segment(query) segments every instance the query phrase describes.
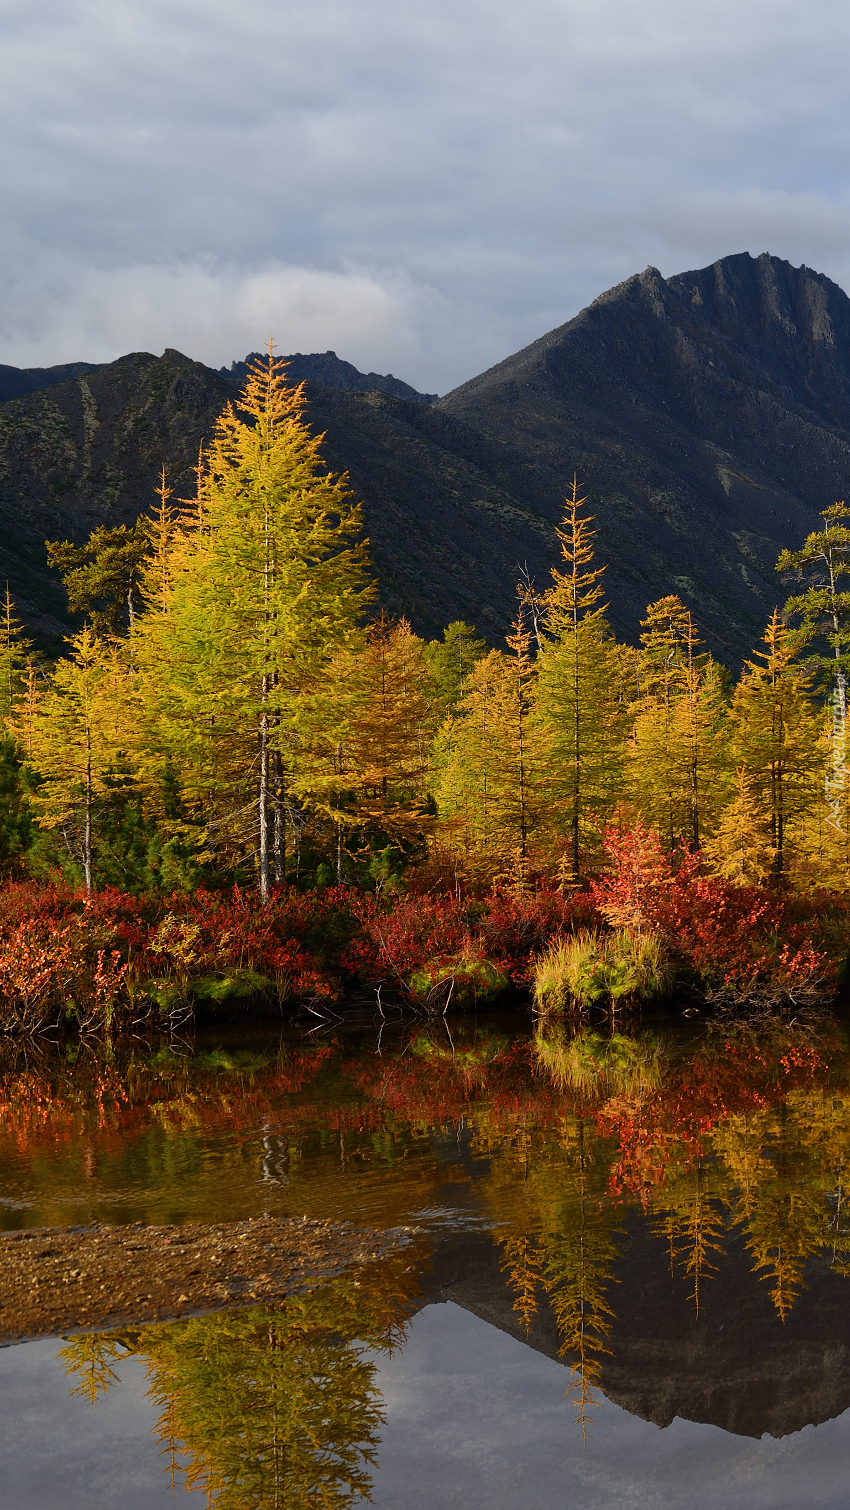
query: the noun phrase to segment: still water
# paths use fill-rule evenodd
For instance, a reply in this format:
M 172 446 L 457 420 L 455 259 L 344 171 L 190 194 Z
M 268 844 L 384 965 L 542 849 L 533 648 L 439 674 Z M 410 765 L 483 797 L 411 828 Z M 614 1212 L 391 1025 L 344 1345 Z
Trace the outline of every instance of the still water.
M 259 1214 L 332 1216 L 365 1225 L 417 1227 L 414 1248 L 281 1304 L 0 1350 L 2 1508 L 155 1506 L 178 1501 L 223 1506 L 410 1506 L 606 1510 L 623 1507 L 847 1506 L 850 1459 L 850 1226 L 845 1208 L 850 1157 L 850 1043 L 842 1025 L 724 1034 L 672 1019 L 618 1035 L 538 1033 L 520 1016 L 417 1024 L 353 1023 L 240 1038 L 221 1034 L 161 1049 L 48 1051 L 6 1063 L 0 1098 L 0 1224 L 8 1229 L 89 1222 L 227 1220 Z

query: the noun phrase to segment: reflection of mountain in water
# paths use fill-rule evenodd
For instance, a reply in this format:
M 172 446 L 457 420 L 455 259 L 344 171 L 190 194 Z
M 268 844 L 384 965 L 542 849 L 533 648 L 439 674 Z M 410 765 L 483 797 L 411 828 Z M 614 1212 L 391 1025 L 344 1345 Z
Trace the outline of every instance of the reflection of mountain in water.
M 220 1053 L 91 1066 L 91 1084 L 57 1064 L 8 1077 L 0 1112 L 0 1174 L 17 1169 L 26 1146 L 27 1179 L 7 1188 L 38 1193 L 40 1179 L 56 1184 L 60 1145 L 65 1138 L 68 1190 L 85 1154 L 98 1178 L 116 1188 L 149 1165 L 153 1182 L 148 1221 L 169 1200 L 199 1199 L 214 1188 L 179 1172 L 211 1168 L 217 1202 L 245 1203 L 246 1173 L 259 1202 L 280 1201 L 287 1212 L 356 1215 L 390 1226 L 421 1220 L 435 1246 L 433 1269 L 425 1275 L 425 1299 L 448 1298 L 570 1367 L 568 1382 L 579 1423 L 593 1416 L 598 1391 L 661 1426 L 677 1415 L 746 1435 L 781 1435 L 842 1414 L 850 1405 L 850 1235 L 845 1212 L 850 1131 L 850 1057 L 839 1027 L 823 1024 L 816 1039 L 789 1029 L 766 1034 L 580 1033 L 468 1019 L 349 1037 L 254 1059 Z M 229 1128 L 255 1127 L 254 1137 L 224 1138 Z M 170 1194 L 159 1171 L 175 1169 Z
M 647 1221 L 630 1215 L 615 1267 L 614 1318 L 606 1341 L 611 1353 L 601 1358 L 597 1387 L 607 1398 L 637 1416 L 665 1428 L 677 1416 L 746 1436 L 782 1436 L 839 1416 L 850 1407 L 850 1299 L 847 1280 L 821 1260 L 813 1263 L 807 1276 L 809 1285 L 784 1323 L 777 1314 L 766 1287 L 754 1285 L 751 1258 L 740 1240 L 728 1247 L 722 1267 L 705 1289 L 699 1316 L 695 1316 L 688 1277 L 671 1277 L 664 1241 L 647 1230 Z M 464 1236 L 439 1242 L 425 1288 L 428 1302 L 452 1301 L 552 1359 L 561 1359 L 561 1337 L 551 1303 L 542 1299 L 526 1330 L 500 1264 L 500 1254 L 488 1237 Z

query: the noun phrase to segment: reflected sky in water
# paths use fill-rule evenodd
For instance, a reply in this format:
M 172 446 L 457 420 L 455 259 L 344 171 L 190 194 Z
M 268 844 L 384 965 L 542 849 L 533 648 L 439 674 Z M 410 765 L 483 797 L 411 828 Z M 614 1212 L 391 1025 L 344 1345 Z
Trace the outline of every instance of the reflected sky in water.
M 842 1510 L 846 1506 L 850 1415 L 776 1439 L 752 1440 L 679 1419 L 662 1430 L 603 1400 L 585 1446 L 575 1432 L 564 1396 L 567 1369 L 451 1303 L 427 1306 L 410 1324 L 405 1347 L 391 1356 L 374 1355 L 386 1418 L 371 1493 L 376 1510 L 441 1510 L 456 1506 L 473 1510 L 673 1510 Z M 152 1510 L 181 1503 L 205 1503 L 202 1493 L 171 1492 L 170 1476 L 152 1432 L 157 1412 L 146 1397 L 143 1363 L 131 1358 L 116 1366 L 120 1381 L 93 1405 L 72 1396 L 53 1342 L 38 1342 L 0 1351 L 0 1405 L 4 1420 L 0 1461 L 3 1510 L 73 1510 L 83 1506 L 106 1510 Z
M 370 1486 L 376 1507 L 559 1510 L 778 1510 L 845 1506 L 850 1421 L 850 1036 L 838 1020 L 808 1031 L 714 1033 L 669 1021 L 628 1033 L 533 1031 L 526 1017 L 428 1024 L 340 1027 L 323 1037 L 289 1026 L 282 1036 L 70 1057 L 67 1048 L 8 1065 L 0 1083 L 0 1226 L 67 1224 L 76 1221 L 220 1221 L 259 1214 L 332 1217 L 377 1225 L 417 1224 L 415 1275 L 408 1254 L 273 1307 L 69 1341 L 63 1363 L 79 1370 L 101 1349 L 118 1378 L 92 1405 L 73 1395 L 54 1342 L 0 1349 L 1 1510 L 132 1509 L 173 1503 L 160 1452 L 163 1410 L 220 1510 L 269 1505 L 292 1510 L 356 1506 Z

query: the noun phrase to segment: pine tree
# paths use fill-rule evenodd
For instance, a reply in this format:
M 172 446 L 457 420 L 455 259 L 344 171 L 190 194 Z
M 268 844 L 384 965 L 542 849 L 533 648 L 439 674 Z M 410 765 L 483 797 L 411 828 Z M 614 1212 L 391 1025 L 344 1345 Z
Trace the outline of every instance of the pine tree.
M 432 684 L 431 698 L 432 720 L 435 730 L 456 709 L 470 675 L 476 664 L 488 653 L 487 643 L 477 635 L 474 627 L 462 621 L 454 621 L 444 629 L 442 640 L 424 643 L 423 654 Z
M 847 677 L 850 670 L 850 591 L 842 591 L 839 584 L 850 572 L 850 511 L 842 501 L 823 511 L 824 529 L 809 535 L 803 547 L 796 552 L 782 551 L 776 569 L 785 576 L 807 584 L 805 590 L 788 598 L 785 607 L 786 618 L 800 617 L 803 638 L 810 652 L 805 660 L 819 672 L 822 686 L 828 691 L 829 712 L 827 766 L 825 780 L 826 811 L 821 831 L 814 837 L 817 850 L 826 849 L 830 858 L 824 857 L 827 870 L 834 875 L 837 860 L 840 872 L 846 875 L 850 813 L 847 801 Z
M 556 529 L 566 570 L 553 569 L 553 584 L 543 598 L 537 713 L 546 750 L 544 781 L 547 795 L 546 822 L 560 840 L 566 837 L 569 848 L 568 869 L 574 884 L 580 878 L 582 849 L 593 839 L 600 823 L 609 816 L 622 781 L 624 730 L 616 653 L 607 624 L 605 607 L 601 605 L 603 568 L 593 567 L 593 520 L 581 514 L 587 500 L 579 495 L 575 477 L 561 528 Z M 589 828 L 591 815 L 597 820 L 594 829 Z
M 83 547 L 68 541 L 46 542 L 48 565 L 58 570 L 65 586 L 71 612 L 84 614 L 93 631 L 100 636 L 118 635 L 126 630 L 132 633 L 140 605 L 140 583 L 144 565 L 149 549 L 146 521 L 140 518 L 133 526 L 97 527 Z
M 807 659 L 820 670 L 826 683 L 834 687 L 840 700 L 842 717 L 847 713 L 846 681 L 850 668 L 850 591 L 840 591 L 839 584 L 841 578 L 850 574 L 850 529 L 844 521 L 850 519 L 850 511 L 842 501 L 822 511 L 824 529 L 810 534 L 802 548 L 795 552 L 782 550 L 776 568 L 786 579 L 793 578 L 808 584 L 803 592 L 790 596 L 785 605 L 785 618 L 801 617 L 803 636 L 807 645 L 821 644 Z

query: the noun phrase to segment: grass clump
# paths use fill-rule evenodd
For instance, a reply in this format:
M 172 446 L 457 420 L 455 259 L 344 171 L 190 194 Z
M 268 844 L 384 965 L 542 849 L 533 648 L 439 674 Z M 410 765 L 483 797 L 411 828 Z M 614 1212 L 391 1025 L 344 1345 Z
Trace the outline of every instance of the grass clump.
M 450 1008 L 468 1008 L 493 999 L 511 984 L 506 973 L 486 958 L 482 959 L 461 955 L 445 961 L 432 961 L 413 973 L 409 981 L 409 992 L 414 1002 L 429 1012 L 443 1012 Z
M 535 962 L 533 968 L 534 1003 L 537 1011 L 544 1015 L 596 1008 L 612 1010 L 618 1006 L 650 1000 L 667 995 L 673 985 L 674 973 L 659 935 L 652 932 L 637 934 L 624 930 L 605 933 L 585 929 L 554 941 Z

